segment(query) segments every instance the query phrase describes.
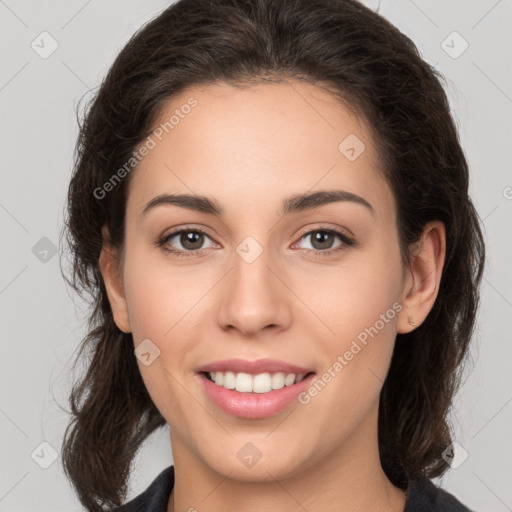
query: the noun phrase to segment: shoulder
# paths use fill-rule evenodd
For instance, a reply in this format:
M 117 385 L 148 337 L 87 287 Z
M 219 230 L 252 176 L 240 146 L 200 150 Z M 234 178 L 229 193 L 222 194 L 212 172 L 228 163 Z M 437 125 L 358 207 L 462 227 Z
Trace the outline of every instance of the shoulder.
M 436 486 L 431 480 L 421 475 L 414 478 L 410 479 L 408 486 L 408 496 L 404 512 L 474 512 L 463 504 L 454 496 L 446 491 Z
M 111 512 L 166 512 L 169 498 L 174 484 L 174 466 L 171 465 L 161 472 L 142 493 L 123 505 L 112 510 Z

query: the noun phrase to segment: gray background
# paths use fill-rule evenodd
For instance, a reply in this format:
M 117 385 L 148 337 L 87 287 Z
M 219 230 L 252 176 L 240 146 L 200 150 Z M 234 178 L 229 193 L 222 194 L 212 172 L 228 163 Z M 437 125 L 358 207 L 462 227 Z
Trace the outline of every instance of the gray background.
M 52 448 L 59 451 L 68 418 L 57 405 L 65 405 L 71 385 L 70 359 L 85 332 L 86 306 L 68 291 L 60 275 L 58 245 L 77 129 L 75 110 L 79 98 L 98 85 L 113 60 L 135 30 L 170 4 L 162 0 L 129 1 L 59 0 L 40 2 L 24 0 L 0 0 L 0 88 L 1 170 L 0 209 L 2 260 L 0 271 L 1 335 L 0 413 L 1 447 L 0 512 L 82 510 L 63 474 L 59 458 L 52 463 Z M 414 40 L 426 60 L 437 67 L 448 80 L 448 92 L 472 174 L 471 191 L 484 225 L 489 258 L 482 290 L 482 302 L 472 353 L 474 363 L 456 400 L 453 417 L 456 440 L 470 455 L 463 463 L 436 482 L 476 511 L 512 511 L 512 450 L 511 321 L 512 305 L 510 223 L 512 206 L 511 143 L 512 78 L 510 69 L 511 53 L 512 4 L 510 0 L 453 1 L 385 0 L 366 4 L 379 11 Z M 142 491 L 172 460 L 167 427 L 150 438 L 138 456 L 131 482 L 131 497 Z M 59 46 L 47 59 L 39 55 L 52 48 L 50 38 L 39 35 L 46 30 Z M 34 40 L 39 53 L 31 47 Z

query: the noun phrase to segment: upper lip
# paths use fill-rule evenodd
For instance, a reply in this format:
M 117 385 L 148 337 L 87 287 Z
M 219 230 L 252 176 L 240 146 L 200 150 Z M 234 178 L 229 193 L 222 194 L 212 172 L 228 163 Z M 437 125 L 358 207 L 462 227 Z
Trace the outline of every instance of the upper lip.
M 297 374 L 305 374 L 313 372 L 314 369 L 302 367 L 279 360 L 266 358 L 252 361 L 241 359 L 230 359 L 213 362 L 205 365 L 197 369 L 198 373 L 203 372 L 230 371 L 234 373 L 239 373 L 241 372 L 255 375 L 262 373 L 269 373 L 282 372 L 288 374 L 292 373 Z

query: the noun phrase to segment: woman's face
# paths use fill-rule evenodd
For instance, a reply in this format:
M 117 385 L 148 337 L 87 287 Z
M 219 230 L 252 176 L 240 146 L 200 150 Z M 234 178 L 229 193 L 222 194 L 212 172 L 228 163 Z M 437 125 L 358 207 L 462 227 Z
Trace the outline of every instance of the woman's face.
M 187 90 L 168 103 L 155 125 L 148 152 L 131 176 L 127 205 L 122 274 L 127 317 L 117 308 L 115 322 L 131 331 L 138 351 L 140 372 L 154 402 L 170 426 L 174 460 L 184 459 L 241 480 L 283 478 L 325 461 L 375 452 L 379 394 L 390 363 L 407 280 L 399 250 L 394 196 L 379 172 L 380 161 L 366 125 L 320 88 L 300 81 L 241 88 L 220 84 Z M 205 196 L 223 211 L 214 213 L 154 199 L 177 194 Z M 231 370 L 234 375 L 221 374 L 228 387 L 255 386 L 259 392 L 229 390 L 207 380 L 203 369 Z M 335 202 L 289 202 L 295 196 L 343 190 Z M 308 373 L 302 381 L 268 393 L 269 386 L 280 387 L 287 373 Z M 235 363 L 273 359 L 253 367 Z M 189 232 L 171 236 L 177 229 Z

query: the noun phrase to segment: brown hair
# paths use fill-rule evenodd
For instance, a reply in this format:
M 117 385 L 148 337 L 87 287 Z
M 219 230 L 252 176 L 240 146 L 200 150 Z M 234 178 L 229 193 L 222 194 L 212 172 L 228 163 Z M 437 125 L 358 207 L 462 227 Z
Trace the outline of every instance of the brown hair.
M 381 464 L 392 483 L 404 489 L 408 479 L 420 473 L 432 478 L 441 475 L 448 468 L 440 453 L 452 442 L 447 418 L 455 391 L 459 388 L 462 366 L 474 328 L 485 253 L 478 217 L 468 194 L 468 168 L 438 73 L 421 59 L 414 43 L 381 16 L 352 0 L 180 0 L 139 30 L 121 51 L 89 105 L 80 128 L 68 198 L 65 232 L 72 256 L 68 281 L 80 295 L 88 294 L 92 308 L 87 336 L 83 340 L 76 361 L 87 351 L 87 372 L 74 386 L 70 397 L 71 417 L 62 446 L 63 466 L 83 505 L 90 511 L 119 505 L 125 500 L 131 464 L 144 439 L 166 423 L 146 390 L 135 359 L 132 335 L 123 333 L 116 327 L 98 264 L 102 243 L 101 228 L 107 224 L 115 247 L 123 244 L 126 195 L 130 174 L 101 199 L 96 192 L 125 163 L 148 134 L 165 101 L 188 87 L 221 81 L 235 85 L 292 79 L 303 80 L 326 88 L 357 111 L 372 128 L 385 175 L 397 199 L 397 226 L 403 258 L 407 261 L 409 245 L 417 240 L 426 222 L 437 219 L 445 224 L 448 249 L 437 299 L 424 323 L 407 335 L 398 334 L 389 372 L 381 392 L 378 430 Z

